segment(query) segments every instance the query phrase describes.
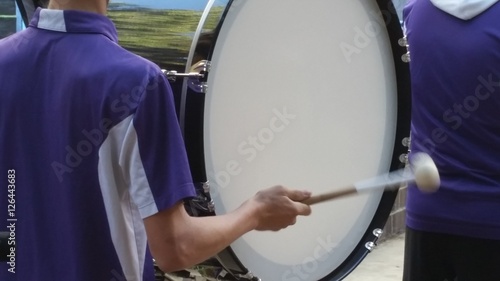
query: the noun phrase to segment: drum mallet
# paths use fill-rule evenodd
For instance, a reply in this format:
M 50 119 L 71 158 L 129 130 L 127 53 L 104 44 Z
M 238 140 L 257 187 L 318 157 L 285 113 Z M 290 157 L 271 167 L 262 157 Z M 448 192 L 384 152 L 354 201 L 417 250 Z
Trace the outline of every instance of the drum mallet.
M 435 164 L 431 157 L 425 153 L 417 153 L 411 158 L 410 169 L 406 168 L 387 173 L 371 178 L 357 182 L 352 185 L 335 191 L 314 195 L 302 202 L 308 205 L 311 205 L 331 200 L 349 195 L 381 189 L 388 190 L 399 188 L 403 183 L 410 182 L 415 182 L 419 190 L 426 193 L 432 193 L 438 191 L 440 184 L 440 178 L 439 173 Z

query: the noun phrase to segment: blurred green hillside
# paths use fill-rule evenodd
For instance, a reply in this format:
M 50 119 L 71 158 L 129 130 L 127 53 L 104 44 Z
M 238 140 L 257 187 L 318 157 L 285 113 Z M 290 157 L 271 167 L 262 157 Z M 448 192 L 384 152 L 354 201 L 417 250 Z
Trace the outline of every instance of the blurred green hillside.
M 138 9 L 125 9 L 121 10 L 116 7 L 108 11 L 108 15 L 115 24 L 118 31 L 120 45 L 127 49 L 156 63 L 161 67 L 171 70 L 173 69 L 183 71 L 187 59 L 193 36 L 203 11 L 183 10 L 160 10 Z M 224 7 L 216 7 L 210 14 L 203 31 L 209 31 L 215 29 Z
M 16 16 L 15 6 L 15 2 L 12 0 L 0 0 L 0 39 L 4 37 L 6 37 L 16 32 L 16 21 L 15 14 Z

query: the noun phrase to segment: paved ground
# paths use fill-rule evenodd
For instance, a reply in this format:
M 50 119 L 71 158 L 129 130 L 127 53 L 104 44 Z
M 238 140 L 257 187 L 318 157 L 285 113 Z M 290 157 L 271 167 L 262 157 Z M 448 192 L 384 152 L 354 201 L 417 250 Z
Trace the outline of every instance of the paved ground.
M 401 281 L 402 279 L 404 248 L 404 233 L 395 237 L 383 242 L 374 249 L 348 277 L 343 280 L 345 281 Z

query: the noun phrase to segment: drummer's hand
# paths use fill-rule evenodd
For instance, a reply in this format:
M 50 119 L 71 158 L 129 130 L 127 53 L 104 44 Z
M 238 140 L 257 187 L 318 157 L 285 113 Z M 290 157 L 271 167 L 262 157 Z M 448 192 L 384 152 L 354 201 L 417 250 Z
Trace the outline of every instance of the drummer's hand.
M 268 230 L 277 231 L 295 223 L 298 215 L 308 216 L 311 212 L 311 207 L 300 202 L 310 197 L 312 193 L 305 191 L 295 190 L 291 190 L 282 186 L 275 186 L 258 192 L 254 197 L 250 199 L 248 203 L 253 204 L 257 207 L 257 225 L 256 230 Z

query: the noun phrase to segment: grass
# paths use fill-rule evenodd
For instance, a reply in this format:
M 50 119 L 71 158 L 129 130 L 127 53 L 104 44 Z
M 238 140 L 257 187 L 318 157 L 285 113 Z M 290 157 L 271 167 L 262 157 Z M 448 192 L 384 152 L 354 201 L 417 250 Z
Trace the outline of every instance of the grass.
M 155 62 L 163 68 L 172 69 L 183 71 L 192 41 L 192 38 L 203 11 L 181 10 L 160 10 L 136 9 L 134 10 L 110 10 L 108 13 L 109 18 L 114 22 L 117 28 L 119 37 L 119 43 L 125 48 L 135 53 Z M 223 10 L 223 7 L 216 7 L 211 13 L 204 27 L 204 31 L 214 29 Z
M 16 23 L 15 14 L 16 14 L 14 1 L 12 0 L 0 0 L 0 39 L 15 33 L 16 29 Z
M 16 32 L 16 23 L 15 19 L 5 18 L 0 18 L 0 39 L 1 39 L 10 35 Z

